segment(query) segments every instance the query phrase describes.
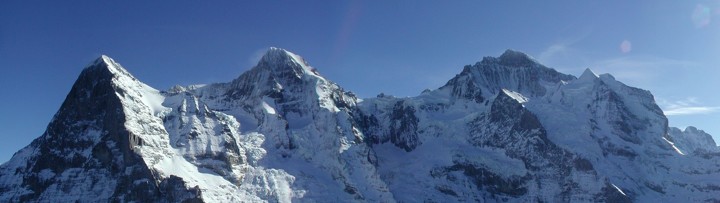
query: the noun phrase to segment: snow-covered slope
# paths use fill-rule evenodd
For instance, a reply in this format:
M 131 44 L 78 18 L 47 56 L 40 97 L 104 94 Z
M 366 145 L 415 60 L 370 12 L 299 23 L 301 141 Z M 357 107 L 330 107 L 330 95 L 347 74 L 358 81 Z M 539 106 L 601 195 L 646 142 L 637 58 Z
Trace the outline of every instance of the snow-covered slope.
M 588 69 L 578 78 L 550 69 L 524 53 L 508 50 L 499 57 L 485 57 L 481 62 L 467 66 L 444 86 L 415 97 L 399 98 L 384 95 L 362 100 L 323 77 L 300 56 L 279 48 L 270 48 L 255 67 L 230 82 L 205 85 L 177 86 L 161 92 L 139 81 L 112 59 L 102 56 L 83 71 L 45 133 L 0 167 L 0 202 L 36 201 L 241 202 L 463 202 L 545 202 L 720 201 L 720 154 L 711 137 L 700 130 L 668 128 L 667 120 L 648 91 L 627 86 L 607 74 L 599 76 Z

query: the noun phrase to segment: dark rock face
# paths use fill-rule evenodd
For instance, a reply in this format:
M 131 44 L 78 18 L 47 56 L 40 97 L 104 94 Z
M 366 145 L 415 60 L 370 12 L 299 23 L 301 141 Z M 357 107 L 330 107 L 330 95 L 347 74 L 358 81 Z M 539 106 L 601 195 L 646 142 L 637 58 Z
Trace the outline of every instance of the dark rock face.
M 492 104 L 490 112 L 486 115 L 482 115 L 469 124 L 471 138 L 474 144 L 479 145 L 487 145 L 495 147 L 503 148 L 510 147 L 507 145 L 515 145 L 523 143 L 532 145 L 543 151 L 546 144 L 554 145 L 547 139 L 545 130 L 533 113 L 524 108 L 519 102 L 509 96 L 504 92 L 500 92 L 496 97 Z M 490 130 L 486 128 L 490 124 L 500 128 Z M 528 145 L 521 148 L 529 147 Z
M 438 178 L 443 177 L 448 180 L 452 181 L 458 178 L 451 172 L 461 172 L 461 174 L 469 178 L 479 191 L 485 191 L 491 194 L 499 196 L 498 200 L 502 200 L 502 196 L 517 197 L 527 194 L 527 189 L 525 186 L 530 177 L 515 177 L 505 178 L 500 175 L 469 163 L 455 163 L 454 165 L 446 167 L 437 168 L 431 172 L 431 176 Z M 458 196 L 455 192 L 446 188 L 440 190 L 447 194 Z
M 417 109 L 412 105 L 400 100 L 394 102 L 394 104 L 387 109 L 383 109 L 383 111 L 387 111 L 387 114 L 379 114 L 375 115 L 365 113 L 361 111 L 356 111 L 359 116 L 357 117 L 356 122 L 361 129 L 365 132 L 368 132 L 368 142 L 371 144 L 378 144 L 390 142 L 397 147 L 409 152 L 422 143 L 419 139 L 418 134 L 418 124 L 419 120 L 416 115 Z M 378 118 L 378 117 L 382 117 L 382 121 Z
M 569 152 L 559 147 L 549 140 L 545 130 L 535 115 L 526 109 L 517 101 L 502 91 L 496 97 L 488 115 L 482 115 L 469 123 L 470 133 L 470 142 L 475 145 L 504 149 L 507 156 L 521 160 L 529 171 L 526 175 L 509 182 L 504 181 L 504 190 L 513 191 L 505 193 L 519 195 L 525 190 L 521 186 L 536 182 L 535 184 L 558 184 L 565 193 L 561 193 L 557 198 L 570 202 L 570 192 L 581 189 L 576 186 L 577 180 L 569 176 L 573 170 L 591 176 L 595 176 L 592 163 L 584 159 L 575 157 Z M 466 168 L 465 171 L 481 171 L 476 168 Z M 567 163 L 576 163 L 575 165 Z
M 394 106 L 391 114 L 390 115 L 390 120 L 391 124 L 389 134 L 390 140 L 394 145 L 404 149 L 406 151 L 412 151 L 417 145 L 421 144 L 418 138 L 417 131 L 418 119 L 415 115 L 415 108 L 412 106 L 407 106 L 402 103 L 404 102 L 397 102 Z
M 117 76 L 100 57 L 93 65 L 82 72 L 60 109 L 51 122 L 43 135 L 34 141 L 25 149 L 37 151 L 25 163 L 17 168 L 3 168 L 2 171 L 15 170 L 14 174 L 1 173 L 0 181 L 19 178 L 23 181 L 18 185 L 0 183 L 0 191 L 19 191 L 1 187 L 18 187 L 26 189 L 29 193 L 19 193 L 12 195 L 11 201 L 47 201 L 60 198 L 70 201 L 91 196 L 101 197 L 110 192 L 109 199 L 98 199 L 98 201 L 121 201 L 164 202 L 170 197 L 157 186 L 155 177 L 145 164 L 140 156 L 133 151 L 134 146 L 142 144 L 142 140 L 127 131 L 124 125 L 126 121 L 122 106 L 117 95 L 124 92 L 113 83 L 113 78 Z M 175 194 L 194 194 L 185 189 L 173 188 Z M 49 187 L 61 188 L 62 193 L 58 193 L 54 190 L 46 193 Z M 84 191 L 79 185 L 84 185 L 94 190 Z M 103 185 L 95 188 L 94 185 Z
M 168 202 L 196 203 L 204 202 L 201 198 L 201 193 L 200 188 L 196 186 L 192 188 L 188 189 L 189 188 L 185 183 L 182 178 L 175 176 L 171 176 L 163 180 L 158 186 L 163 196 L 166 197 Z
M 481 103 L 485 101 L 482 90 L 476 83 L 473 78 L 475 77 L 469 71 L 472 67 L 468 65 L 464 69 L 462 73 L 447 82 L 447 84 L 442 88 L 447 88 L 451 89 L 451 95 L 456 98 L 469 100 Z

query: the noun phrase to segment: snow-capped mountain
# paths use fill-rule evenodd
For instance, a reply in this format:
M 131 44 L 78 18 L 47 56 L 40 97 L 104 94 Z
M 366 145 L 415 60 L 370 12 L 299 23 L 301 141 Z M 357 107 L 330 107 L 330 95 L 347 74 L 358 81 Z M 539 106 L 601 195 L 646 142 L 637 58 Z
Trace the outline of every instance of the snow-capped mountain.
M 0 202 L 37 201 L 206 202 L 573 202 L 720 201 L 720 153 L 711 136 L 690 126 L 684 131 L 668 127 L 667 120 L 649 91 L 627 86 L 607 74 L 597 75 L 588 69 L 578 78 L 550 69 L 523 53 L 509 50 L 499 57 L 486 57 L 476 64 L 467 66 L 444 86 L 414 97 L 400 98 L 382 95 L 376 98 L 360 99 L 322 76 L 301 57 L 283 49 L 270 48 L 255 67 L 230 82 L 205 85 L 177 86 L 165 91 L 159 91 L 139 81 L 109 57 L 102 56 L 85 68 L 43 135 L 15 154 L 11 160 L 0 166 Z

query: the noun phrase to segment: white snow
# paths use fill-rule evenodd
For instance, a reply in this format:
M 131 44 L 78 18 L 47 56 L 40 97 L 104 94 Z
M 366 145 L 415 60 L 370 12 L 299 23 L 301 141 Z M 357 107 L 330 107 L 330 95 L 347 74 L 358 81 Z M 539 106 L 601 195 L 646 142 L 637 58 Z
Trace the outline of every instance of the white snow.
M 276 114 L 276 112 L 274 108 L 270 106 L 267 102 L 263 101 L 262 102 L 261 104 L 262 106 L 265 110 L 267 113 L 272 114 Z
M 614 184 L 611 184 L 616 190 L 622 194 L 622 195 L 627 196 L 621 189 Z
M 672 148 L 677 152 L 677 153 L 681 155 L 685 155 L 685 153 L 683 153 L 680 149 L 676 147 L 674 143 L 668 140 L 664 137 L 661 138 L 673 147 Z
M 159 91 L 145 84 L 141 84 L 142 97 L 141 98 L 143 103 L 149 107 L 152 111 L 154 115 L 157 115 L 171 110 L 171 109 L 162 105 L 163 101 L 164 103 L 165 98 Z
M 194 185 L 200 186 L 202 193 L 204 199 L 210 202 L 227 202 L 250 201 L 262 201 L 258 198 L 254 198 L 245 191 L 239 189 L 236 185 L 207 169 L 200 169 L 183 158 L 176 155 L 170 155 L 170 157 L 166 157 L 162 159 L 156 164 L 151 167 L 155 168 L 163 177 L 168 178 L 171 174 L 180 177 L 191 187 L 196 186 Z
M 286 50 L 282 50 L 286 53 L 290 56 L 291 56 L 294 61 L 301 66 L 304 72 L 304 74 L 309 75 L 318 76 L 314 70 L 315 69 L 307 64 L 307 63 L 302 57 L 291 52 Z
M 529 101 L 530 100 L 521 94 L 510 90 L 504 89 L 502 89 L 503 92 L 515 100 L 519 103 L 525 103 Z
M 46 181 L 52 178 L 56 175 L 51 169 L 42 169 L 38 174 L 38 178 L 42 181 Z

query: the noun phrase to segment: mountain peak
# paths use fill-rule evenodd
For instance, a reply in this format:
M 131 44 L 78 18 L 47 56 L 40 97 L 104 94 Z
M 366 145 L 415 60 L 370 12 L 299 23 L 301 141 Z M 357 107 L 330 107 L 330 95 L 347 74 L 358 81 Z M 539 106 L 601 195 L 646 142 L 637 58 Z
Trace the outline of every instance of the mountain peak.
M 314 86 L 319 85 L 318 81 L 328 82 L 323 77 L 300 56 L 281 48 L 270 47 L 258 62 L 257 65 L 231 82 L 231 87 L 227 93 L 235 98 L 244 98 L 253 96 L 254 94 L 269 95 L 274 95 L 271 97 L 279 97 L 281 92 L 289 93 L 290 92 L 307 92 L 309 86 Z
M 544 66 L 528 55 L 524 53 L 510 49 L 507 49 L 501 56 L 497 57 L 486 56 L 479 62 L 474 65 L 465 66 L 462 72 L 448 82 L 444 87 L 452 87 L 455 95 L 462 95 L 467 98 L 489 98 L 495 95 L 503 89 L 509 90 L 520 93 L 528 97 L 543 96 L 549 90 L 542 84 L 551 83 L 557 83 L 561 81 L 566 81 L 575 80 L 576 77 L 560 73 L 551 68 Z
M 105 76 L 111 77 L 114 76 L 127 76 L 134 79 L 134 76 L 131 74 L 112 58 L 108 56 L 103 54 L 86 67 L 82 72 L 94 72 L 99 73 L 106 72 Z M 98 74 L 94 76 L 99 76 Z
M 578 81 L 593 81 L 599 78 L 599 76 L 593 72 L 590 68 L 586 68 L 582 75 L 578 78 Z
M 90 66 L 98 64 L 107 64 L 114 63 L 114 60 L 108 56 L 104 54 L 102 54 L 94 60 L 93 61 Z
M 499 63 L 504 65 L 511 66 L 532 66 L 536 64 L 539 64 L 535 59 L 528 55 L 522 52 L 510 49 L 507 49 L 499 58 L 498 56 L 499 62 Z
M 261 59 L 261 61 L 276 61 L 279 59 L 288 59 L 292 58 L 287 50 L 280 48 L 274 47 L 270 47 L 265 53 Z
M 316 70 L 307 63 L 302 57 L 284 49 L 275 47 L 270 47 L 266 53 L 263 56 L 256 67 L 268 69 L 272 72 L 277 73 L 285 73 L 288 71 L 292 71 L 294 75 L 300 78 L 304 75 L 319 76 Z
M 260 61 L 261 63 L 264 62 L 269 64 L 278 65 L 293 65 L 308 66 L 307 62 L 300 56 L 293 53 L 287 50 L 280 48 L 274 47 L 270 47 L 262 57 Z
M 104 55 L 101 55 L 97 58 L 89 65 L 85 68 L 100 67 L 104 67 L 102 66 L 97 66 L 100 65 L 107 65 L 116 64 L 116 62 L 112 58 L 108 56 L 103 54 Z

